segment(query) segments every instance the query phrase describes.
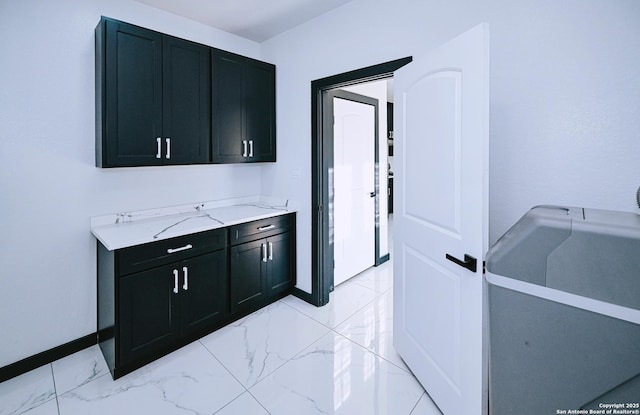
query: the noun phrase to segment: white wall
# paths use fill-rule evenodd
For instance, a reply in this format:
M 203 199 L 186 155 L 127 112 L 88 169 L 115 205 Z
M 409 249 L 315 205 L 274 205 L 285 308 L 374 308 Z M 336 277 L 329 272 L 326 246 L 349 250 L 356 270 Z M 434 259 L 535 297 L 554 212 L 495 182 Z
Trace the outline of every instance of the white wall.
M 80 0 L 48 1 L 23 0 L 19 1 L 0 1 L 0 122 L 0 334 L 0 367 L 96 331 L 96 268 L 95 241 L 89 230 L 89 217 L 102 214 L 256 194 L 260 193 L 260 166 L 187 166 L 143 168 L 101 169 L 94 167 L 94 29 L 100 18 L 104 15 L 249 56 L 260 58 L 260 45 L 128 0 Z
M 635 191 L 640 183 L 640 5 L 637 0 L 405 0 L 393 2 L 382 0 L 357 0 L 263 43 L 263 57 L 277 64 L 278 163 L 264 168 L 263 189 L 266 193 L 279 193 L 299 199 L 301 210 L 298 216 L 298 287 L 310 292 L 311 240 L 300 236 L 310 234 L 311 214 L 310 82 L 316 79 L 427 51 L 483 21 L 489 21 L 491 30 L 490 235 L 491 243 L 532 206 L 539 204 L 563 204 L 639 212 L 635 206 Z M 300 179 L 292 176 L 294 169 L 302 172 Z
M 382 81 L 369 82 L 342 88 L 343 89 L 355 93 L 373 98 L 378 100 L 378 150 L 379 168 L 378 172 L 379 188 L 379 213 L 380 211 L 379 224 L 380 239 L 379 241 L 380 257 L 386 256 L 389 252 L 388 237 L 388 181 L 387 160 L 388 154 L 387 131 L 387 80 L 380 80 Z

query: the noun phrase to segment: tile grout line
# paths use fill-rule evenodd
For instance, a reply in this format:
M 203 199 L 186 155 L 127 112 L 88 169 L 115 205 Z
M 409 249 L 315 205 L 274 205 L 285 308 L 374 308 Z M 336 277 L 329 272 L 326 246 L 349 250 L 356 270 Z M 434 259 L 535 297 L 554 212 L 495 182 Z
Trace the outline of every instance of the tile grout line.
M 371 353 L 388 363 L 392 365 L 406 373 L 409 374 L 415 378 L 415 375 L 411 372 L 399 366 L 385 357 L 363 345 L 362 345 L 354 340 L 341 333 L 334 330 L 332 330 L 334 333 L 346 339 L 365 350 L 366 351 Z
M 331 332 L 331 328 L 325 325 L 293 307 L 280 299 L 276 302 L 286 306 L 312 322 L 326 328 L 327 332 L 323 334 L 309 344 L 298 351 L 290 358 L 286 360 L 280 365 L 275 368 L 261 379 L 257 381 L 247 388 L 215 355 L 213 352 L 208 349 L 201 339 L 198 340 L 205 349 L 210 354 L 230 373 L 232 377 L 238 381 L 249 395 L 270 415 L 272 414 L 269 411 L 256 396 L 254 396 L 250 389 L 254 387 L 276 372 L 285 365 L 305 350 L 310 347 Z M 230 404 L 244 394 L 242 393 L 215 412 L 214 415 Z M 243 320 L 249 318 L 253 313 L 243 318 Z
M 417 401 L 412 408 L 409 413 L 409 415 L 413 415 L 413 413 L 423 397 L 426 395 L 426 391 L 424 391 L 420 396 Z
M 271 413 L 263 404 L 259 399 L 252 394 L 250 390 L 247 390 L 247 392 L 261 407 L 265 410 L 267 414 L 271 415 Z M 276 371 L 272 372 L 273 373 Z
M 336 324 L 335 327 L 331 328 L 332 330 L 345 322 L 369 305 L 376 301 L 381 294 L 374 290 L 356 283 L 358 285 L 361 287 L 373 292 L 375 295 L 372 299 L 364 304 L 359 308 L 347 317 Z
M 256 399 L 250 392 L 250 391 L 246 390 L 246 391 L 242 393 L 214 412 L 213 415 L 219 414 L 219 413 L 230 405 L 234 402 L 239 399 L 246 393 L 248 393 L 262 408 L 266 411 L 268 415 L 272 414 L 263 406 L 261 402 Z
M 280 299 L 282 300 L 278 300 L 288 307 L 292 309 L 303 316 L 320 325 L 330 330 L 332 329 L 331 327 L 317 320 L 300 310 L 284 301 L 283 300 L 285 299 Z
M 291 361 L 295 359 L 303 352 L 308 349 L 312 346 L 317 343 L 329 334 L 330 334 L 331 330 L 324 334 L 304 348 L 298 352 L 293 356 L 287 360 L 281 365 L 279 366 L 266 376 L 250 387 L 252 388 L 256 386 L 275 373 L 284 366 Z M 249 390 L 246 391 L 250 392 Z
M 408 373 L 415 377 L 411 371 L 404 368 L 382 355 L 364 345 L 361 344 L 336 330 L 338 326 L 342 324 L 352 317 L 356 314 L 364 309 L 364 307 L 359 310 L 347 319 L 342 322 L 335 328 L 331 329 L 333 331 L 337 334 L 347 339 L 361 347 L 377 356 L 407 373 Z M 366 305 L 371 304 L 374 300 Z M 386 294 L 387 292 L 383 293 Z
M 54 387 L 54 393 L 56 401 L 56 404 L 58 415 L 60 415 L 60 405 L 59 405 L 57 389 L 56 384 L 54 372 L 52 363 L 49 363 L 50 367 L 53 385 Z
M 360 308 L 356 309 L 353 313 L 348 315 L 347 317 L 340 321 L 335 323 L 335 327 L 336 327 L 343 323 L 350 318 L 370 304 L 381 296 L 387 293 L 380 293 L 368 287 L 358 284 L 355 281 L 350 283 L 355 284 L 362 288 L 363 288 L 374 293 L 374 297 L 369 301 L 363 304 Z M 316 319 L 291 305 L 290 305 L 285 302 L 285 304 L 315 321 L 320 324 L 332 330 L 335 328 L 316 320 Z M 328 302 L 325 306 L 329 304 Z
M 198 341 L 205 350 L 226 370 L 246 391 L 241 393 L 222 407 L 217 410 L 213 415 L 218 413 L 228 406 L 233 402 L 240 398 L 245 392 L 247 393 L 268 413 L 266 414 L 272 415 L 264 406 L 249 390 L 234 374 L 230 372 L 230 371 L 206 346 L 199 338 Z M 278 368 L 271 373 L 275 372 Z M 252 388 L 255 384 L 251 386 Z M 267 375 L 265 378 L 269 376 Z
M 232 373 L 231 372 L 206 346 L 201 340 L 202 339 L 197 339 L 198 343 L 217 361 L 232 378 L 236 380 L 245 391 L 246 392 L 248 392 L 248 390 L 242 382 Z M 214 414 L 218 412 L 242 395 L 245 392 L 242 392 L 214 413 Z

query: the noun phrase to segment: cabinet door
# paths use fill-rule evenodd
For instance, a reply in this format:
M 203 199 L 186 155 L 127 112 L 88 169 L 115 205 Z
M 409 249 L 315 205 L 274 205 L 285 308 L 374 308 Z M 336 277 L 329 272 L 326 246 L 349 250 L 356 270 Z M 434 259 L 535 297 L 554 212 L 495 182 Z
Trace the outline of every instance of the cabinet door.
M 244 125 L 245 121 L 244 106 L 244 57 L 218 50 L 213 50 L 212 56 L 212 163 L 235 163 L 247 161 L 248 151 L 248 145 L 244 138 Z
M 267 288 L 265 275 L 266 269 L 266 241 L 264 239 L 247 243 L 231 247 L 230 254 L 230 262 L 231 270 L 230 274 L 231 296 L 231 309 L 232 313 L 251 309 L 257 304 L 263 301 L 266 297 Z
M 218 251 L 183 261 L 179 266 L 180 280 L 181 335 L 185 336 L 211 326 L 229 315 L 227 262 L 226 249 Z
M 178 325 L 176 304 L 177 298 L 175 279 L 173 271 L 176 267 L 164 266 L 133 274 L 119 279 L 119 338 L 120 346 L 119 365 L 152 355 L 162 350 L 175 341 L 177 336 Z
M 123 23 L 111 21 L 106 21 L 105 77 L 105 108 L 106 126 L 103 139 L 105 146 L 106 166 L 133 166 L 162 164 L 162 159 L 158 157 L 158 141 L 162 133 L 162 37 L 159 33 Z
M 276 161 L 275 93 L 275 66 L 263 62 L 246 59 L 246 82 L 245 87 L 246 95 L 245 100 L 246 110 L 245 139 L 250 141 L 251 161 L 257 162 Z
M 267 239 L 268 251 L 267 273 L 268 295 L 271 296 L 276 295 L 288 289 L 293 285 L 294 273 L 293 265 L 294 265 L 292 252 L 293 246 L 293 240 L 290 231 Z
M 163 116 L 162 157 L 164 164 L 179 164 L 206 163 L 209 159 L 211 103 L 211 82 L 209 48 L 195 43 L 169 36 L 163 36 Z

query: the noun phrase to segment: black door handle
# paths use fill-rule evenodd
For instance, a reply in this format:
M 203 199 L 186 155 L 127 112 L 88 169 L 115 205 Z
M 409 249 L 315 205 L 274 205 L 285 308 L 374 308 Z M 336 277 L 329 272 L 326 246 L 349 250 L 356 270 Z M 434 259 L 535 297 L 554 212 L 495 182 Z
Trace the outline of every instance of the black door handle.
M 464 255 L 464 262 L 459 259 L 449 254 L 446 254 L 446 259 L 447 259 L 473 272 L 476 272 L 477 268 L 477 259 L 467 254 Z
M 374 191 L 375 192 L 370 192 L 370 197 L 375 197 L 376 196 L 376 192 Z

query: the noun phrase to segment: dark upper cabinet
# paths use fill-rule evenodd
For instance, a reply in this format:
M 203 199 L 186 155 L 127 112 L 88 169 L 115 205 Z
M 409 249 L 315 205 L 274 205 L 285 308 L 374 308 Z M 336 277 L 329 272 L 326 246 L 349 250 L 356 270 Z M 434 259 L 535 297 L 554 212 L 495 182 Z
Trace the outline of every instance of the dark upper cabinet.
M 276 162 L 275 93 L 275 66 L 270 64 L 213 48 L 212 53 L 212 163 Z
M 209 161 L 210 143 L 211 86 L 209 48 L 198 44 L 125 23 L 102 17 L 96 32 L 96 166 L 103 167 L 143 166 L 151 165 L 205 163 Z
M 275 66 L 267 63 L 246 58 L 246 89 L 245 93 L 246 113 L 246 136 L 252 147 L 252 156 L 249 160 L 259 162 L 276 161 L 275 96 Z
M 209 162 L 210 144 L 210 137 L 211 87 L 209 51 L 208 47 L 173 37 L 163 36 L 163 129 L 165 144 L 164 153 L 164 164 L 181 164 L 204 163 Z M 170 149 L 166 147 L 168 139 L 170 143 Z

